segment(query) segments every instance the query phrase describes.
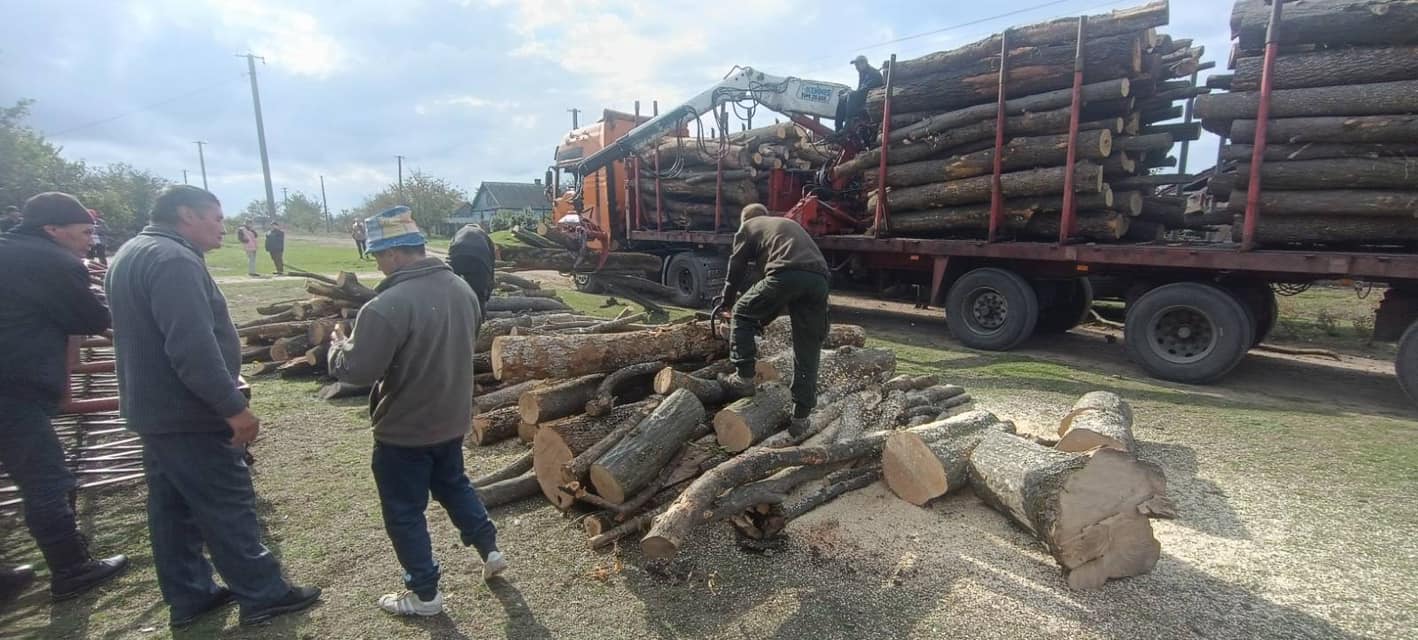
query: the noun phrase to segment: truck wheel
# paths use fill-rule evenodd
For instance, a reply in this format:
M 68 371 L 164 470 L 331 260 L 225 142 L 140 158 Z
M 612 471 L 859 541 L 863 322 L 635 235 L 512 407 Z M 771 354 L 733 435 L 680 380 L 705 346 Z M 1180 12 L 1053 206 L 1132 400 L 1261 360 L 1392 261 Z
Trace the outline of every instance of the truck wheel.
M 1039 319 L 1039 303 L 1035 290 L 1027 281 L 1013 272 L 996 268 L 980 268 L 967 273 L 953 284 L 947 296 L 946 319 L 951 332 L 966 346 L 983 350 L 1002 351 L 1012 349 L 1032 335 Z
M 725 271 L 724 260 L 715 256 L 703 256 L 688 252 L 675 254 L 670 260 L 666 269 L 663 284 L 674 290 L 672 301 L 674 305 L 690 308 L 698 308 L 704 306 L 718 294 L 723 285 Z
M 1034 333 L 1045 334 L 1059 334 L 1064 333 L 1084 322 L 1088 317 L 1093 302 L 1093 291 L 1089 279 L 1079 278 L 1074 280 L 1040 283 L 1055 288 L 1052 304 L 1042 309 Z
M 590 274 L 583 274 L 577 273 L 572 276 L 574 286 L 577 291 L 594 294 L 598 294 L 602 292 L 602 287 L 596 282 L 592 280 Z
M 1127 311 L 1125 326 L 1125 343 L 1130 354 L 1149 374 L 1160 379 L 1193 384 L 1207 384 L 1220 379 L 1240 362 L 1253 343 L 1254 329 L 1248 312 L 1232 294 L 1214 285 L 1190 282 L 1181 282 L 1158 287 L 1141 296 Z
M 1418 321 L 1414 321 L 1405 331 L 1399 341 L 1395 364 L 1397 378 L 1402 389 L 1411 401 L 1418 403 Z

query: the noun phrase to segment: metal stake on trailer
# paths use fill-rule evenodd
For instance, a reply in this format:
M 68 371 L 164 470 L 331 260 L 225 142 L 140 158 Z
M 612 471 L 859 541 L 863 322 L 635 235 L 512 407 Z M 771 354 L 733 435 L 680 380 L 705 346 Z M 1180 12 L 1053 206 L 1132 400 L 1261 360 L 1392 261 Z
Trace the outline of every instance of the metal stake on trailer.
M 1003 199 L 1001 178 L 1003 148 L 1005 141 L 1008 62 L 1009 40 L 1009 29 L 1005 29 L 1001 35 L 1001 53 L 997 105 L 996 128 L 991 187 L 991 202 L 988 226 L 987 242 L 996 242 L 1003 222 Z
M 887 203 L 887 172 L 889 143 L 891 128 L 891 107 L 894 82 L 894 66 L 896 59 L 896 55 L 892 54 L 887 64 L 887 72 L 880 139 L 880 146 L 879 173 L 877 185 L 877 205 L 874 218 L 873 233 L 875 237 L 880 238 L 889 223 L 889 211 Z
M 1257 115 L 1244 217 L 1241 251 L 1251 251 L 1255 244 L 1255 234 L 1260 214 L 1259 202 L 1261 189 L 1260 171 L 1267 145 L 1268 124 L 1273 85 L 1274 65 L 1278 52 L 1279 34 L 1283 2 L 1279 0 L 1273 0 L 1268 26 L 1264 53 L 1260 93 Z
M 633 154 L 631 160 L 632 168 L 631 183 L 632 196 L 630 205 L 627 209 L 626 217 L 627 233 L 632 230 L 639 229 L 641 217 L 640 181 L 641 171 L 639 154 Z M 640 100 L 635 100 L 634 105 L 634 126 L 638 126 L 640 122 Z
M 657 143 L 654 153 L 655 182 L 654 180 L 655 191 L 656 231 L 663 231 L 663 224 L 664 216 L 662 203 L 661 186 L 661 169 L 660 156 Z M 652 101 L 652 117 L 658 116 L 658 100 Z
M 1080 16 L 1078 20 L 1078 30 L 1073 79 L 1064 184 L 1063 207 L 1061 214 L 1058 244 L 1066 244 L 1073 233 L 1076 215 L 1075 178 L 1077 150 L 1076 145 L 1080 124 L 1080 115 L 1082 104 L 1081 98 L 1084 70 L 1084 59 L 1087 16 Z
M 723 175 L 723 158 L 728 147 L 727 118 L 727 105 L 721 105 L 717 118 L 720 131 L 722 135 L 721 144 L 717 154 L 716 167 L 716 183 L 714 229 L 716 233 L 722 226 Z

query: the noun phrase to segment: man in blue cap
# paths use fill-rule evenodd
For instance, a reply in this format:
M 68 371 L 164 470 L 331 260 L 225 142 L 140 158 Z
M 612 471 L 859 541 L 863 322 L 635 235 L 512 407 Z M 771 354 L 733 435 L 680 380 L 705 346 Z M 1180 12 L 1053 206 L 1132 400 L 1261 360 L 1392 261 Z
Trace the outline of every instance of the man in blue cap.
M 378 606 L 391 614 L 431 616 L 442 612 L 439 565 L 433 556 L 425 515 L 430 493 L 444 508 L 466 546 L 474 546 L 484 561 L 483 579 L 490 579 L 506 569 L 508 563 L 496 546 L 496 529 L 464 470 L 462 442 L 471 428 L 474 345 L 481 318 L 481 306 L 473 290 L 442 261 L 425 256 L 425 240 L 407 207 L 397 206 L 365 221 L 368 249 L 386 278 L 376 288 L 378 295 L 360 309 L 352 336 L 347 339 L 337 330 L 329 354 L 329 373 L 345 383 L 373 387 L 369 402 L 375 440 L 371 466 L 380 497 L 384 524 L 402 568 L 407 591 L 380 596 Z

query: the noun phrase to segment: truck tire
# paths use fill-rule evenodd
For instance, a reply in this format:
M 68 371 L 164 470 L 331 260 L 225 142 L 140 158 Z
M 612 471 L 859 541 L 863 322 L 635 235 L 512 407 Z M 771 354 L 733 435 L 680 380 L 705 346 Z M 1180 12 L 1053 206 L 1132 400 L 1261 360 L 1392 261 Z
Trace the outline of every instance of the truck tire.
M 1033 334 L 1039 318 L 1039 302 L 1034 288 L 1024 279 L 1015 273 L 997 268 L 980 268 L 968 272 L 954 283 L 947 294 L 946 319 L 951 332 L 964 345 L 972 348 L 994 351 L 1004 351 L 1014 348 Z
M 1226 286 L 1227 288 L 1247 310 L 1253 322 L 1254 340 L 1252 347 L 1259 345 L 1268 337 L 1278 320 L 1278 303 L 1275 294 L 1267 284 L 1252 282 Z
M 1164 380 L 1194 384 L 1206 384 L 1216 381 L 1232 370 L 1244 357 L 1253 343 L 1254 329 L 1249 313 L 1231 293 L 1214 285 L 1192 282 L 1182 282 L 1160 286 L 1142 295 L 1127 311 L 1125 326 L 1125 343 L 1131 357 L 1151 375 Z
M 1401 387 L 1411 402 L 1418 403 L 1418 320 L 1414 320 L 1405 331 L 1398 342 L 1398 349 L 1395 361 L 1396 376 Z
M 707 305 L 722 289 L 726 268 L 723 260 L 716 256 L 703 256 L 688 251 L 673 255 L 666 266 L 663 284 L 675 291 L 671 301 L 674 305 L 689 308 L 699 308 Z
M 586 293 L 595 294 L 602 293 L 602 288 L 599 283 L 591 279 L 591 274 L 581 273 L 574 273 L 572 277 L 574 287 L 577 291 Z
M 1087 278 L 1079 278 L 1074 280 L 1064 281 L 1042 281 L 1038 285 L 1053 287 L 1051 303 L 1042 307 L 1035 330 L 1035 334 L 1062 334 L 1083 323 L 1088 317 L 1092 306 L 1093 292 L 1091 284 Z

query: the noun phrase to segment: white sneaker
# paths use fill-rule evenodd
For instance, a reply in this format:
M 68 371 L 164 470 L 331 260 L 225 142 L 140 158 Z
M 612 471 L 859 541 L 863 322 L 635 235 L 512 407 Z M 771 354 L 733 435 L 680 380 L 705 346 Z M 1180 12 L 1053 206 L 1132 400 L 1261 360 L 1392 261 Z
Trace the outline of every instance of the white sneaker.
M 484 565 L 482 575 L 484 580 L 490 580 L 506 570 L 508 566 L 508 562 L 501 551 L 493 551 L 488 556 Z
M 411 591 L 406 591 L 401 594 L 385 594 L 378 599 L 378 606 L 383 610 L 394 615 L 405 616 L 433 616 L 442 613 L 442 592 L 437 593 L 432 601 L 422 601 L 418 595 Z

